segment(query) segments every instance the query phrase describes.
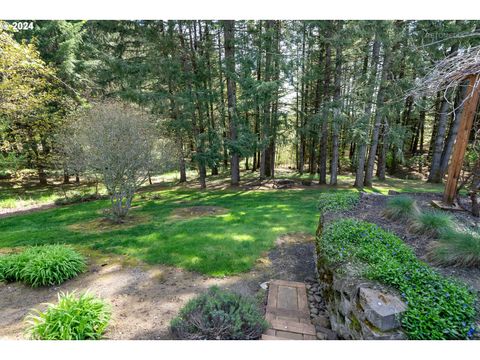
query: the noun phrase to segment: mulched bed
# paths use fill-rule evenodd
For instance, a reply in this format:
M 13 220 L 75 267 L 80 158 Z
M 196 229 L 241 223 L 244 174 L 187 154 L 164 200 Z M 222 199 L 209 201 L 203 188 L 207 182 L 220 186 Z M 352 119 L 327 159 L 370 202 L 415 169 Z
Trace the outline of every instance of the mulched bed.
M 444 275 L 454 277 L 466 283 L 471 286 L 476 290 L 480 292 L 480 268 L 465 268 L 450 266 L 436 266 L 428 261 L 426 255 L 428 247 L 431 240 L 425 236 L 411 233 L 408 230 L 408 225 L 402 220 L 387 219 L 382 214 L 388 199 L 395 195 L 388 196 L 384 195 L 363 193 L 359 203 L 353 210 L 335 214 L 326 214 L 325 219 L 326 222 L 332 221 L 340 217 L 350 217 L 374 223 L 387 230 L 391 231 L 399 237 L 407 244 L 413 248 L 418 258 L 428 263 L 437 270 Z M 420 209 L 424 211 L 433 209 L 431 202 L 433 200 L 441 200 L 443 195 L 432 193 L 402 193 L 416 200 Z M 472 216 L 469 212 L 463 211 L 450 212 L 457 224 L 466 228 L 480 227 L 480 220 Z

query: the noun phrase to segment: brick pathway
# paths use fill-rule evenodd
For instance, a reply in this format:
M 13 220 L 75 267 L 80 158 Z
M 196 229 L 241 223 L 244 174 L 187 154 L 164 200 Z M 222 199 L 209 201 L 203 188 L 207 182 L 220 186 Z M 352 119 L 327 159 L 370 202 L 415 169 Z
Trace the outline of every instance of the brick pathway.
M 268 295 L 268 299 L 265 317 L 271 326 L 262 336 L 262 340 L 316 340 L 316 335 L 315 328 L 310 321 L 310 315 L 307 300 L 306 288 L 304 283 L 290 281 L 274 280 L 269 283 Z

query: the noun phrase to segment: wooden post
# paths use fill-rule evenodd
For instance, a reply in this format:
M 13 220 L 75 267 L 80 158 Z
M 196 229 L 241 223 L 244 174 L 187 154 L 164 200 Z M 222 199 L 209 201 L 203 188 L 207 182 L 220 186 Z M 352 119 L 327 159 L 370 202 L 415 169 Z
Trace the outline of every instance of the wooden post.
M 454 201 L 456 193 L 458 180 L 462 167 L 470 133 L 476 113 L 480 92 L 480 86 L 474 89 L 475 82 L 480 78 L 480 74 L 468 76 L 469 81 L 466 96 L 467 99 L 464 105 L 461 116 L 460 125 L 448 170 L 448 176 L 443 197 L 443 202 L 448 205 L 452 205 Z

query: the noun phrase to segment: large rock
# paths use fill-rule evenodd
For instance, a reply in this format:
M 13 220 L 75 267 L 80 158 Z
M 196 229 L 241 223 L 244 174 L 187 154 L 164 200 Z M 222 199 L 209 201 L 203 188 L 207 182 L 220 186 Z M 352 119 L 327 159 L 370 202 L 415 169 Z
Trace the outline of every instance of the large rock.
M 388 331 L 401 327 L 400 320 L 402 313 L 406 311 L 406 305 L 396 296 L 374 289 L 362 287 L 359 290 L 359 302 L 364 311 L 365 316 L 368 321 L 377 328 L 382 331 Z

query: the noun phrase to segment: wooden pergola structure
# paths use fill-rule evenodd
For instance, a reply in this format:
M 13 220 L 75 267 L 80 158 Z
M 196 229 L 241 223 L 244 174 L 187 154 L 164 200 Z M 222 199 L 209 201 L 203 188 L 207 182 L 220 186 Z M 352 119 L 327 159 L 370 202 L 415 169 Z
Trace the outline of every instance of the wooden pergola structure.
M 448 169 L 448 175 L 443 197 L 443 202 L 435 204 L 442 208 L 449 208 L 451 209 L 456 207 L 455 201 L 458 182 L 462 168 L 470 134 L 472 129 L 480 96 L 480 45 L 458 53 L 443 60 L 437 63 L 425 77 L 419 81 L 416 87 L 410 94 L 414 96 L 420 94 L 432 94 L 458 86 L 467 82 L 467 89 L 465 97 L 460 105 L 463 107 L 461 113 L 460 124 Z

